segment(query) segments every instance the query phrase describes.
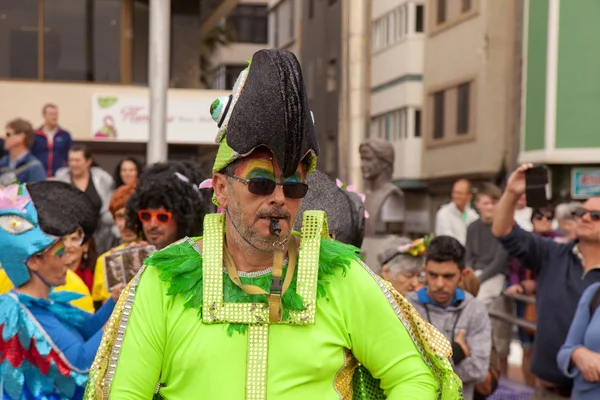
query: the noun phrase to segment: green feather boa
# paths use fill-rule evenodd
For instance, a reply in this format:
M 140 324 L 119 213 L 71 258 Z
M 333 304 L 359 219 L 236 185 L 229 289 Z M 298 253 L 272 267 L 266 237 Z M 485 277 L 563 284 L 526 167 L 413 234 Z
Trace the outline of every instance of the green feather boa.
M 202 257 L 187 240 L 168 247 L 153 254 L 145 263 L 149 267 L 159 268 L 160 274 L 160 279 L 169 285 L 167 294 L 171 296 L 181 295 L 185 300 L 184 307 L 198 309 L 199 317 L 202 318 L 203 285 L 202 272 Z M 328 277 L 333 276 L 339 268 L 344 275 L 352 261 L 360 257 L 360 250 L 356 247 L 328 239 L 321 239 L 317 288 L 317 298 L 326 298 L 327 293 Z M 250 295 L 245 292 L 225 276 L 224 283 L 224 301 L 242 303 L 267 303 L 267 295 Z M 282 297 L 283 319 L 287 319 L 290 311 L 300 311 L 304 309 L 304 300 L 296 293 L 297 279 L 297 274 L 295 274 L 289 288 Z M 268 290 L 271 283 L 271 274 L 252 278 L 241 277 L 241 281 L 245 284 L 252 284 Z M 248 327 L 243 324 L 229 324 L 227 333 L 231 336 L 235 332 L 244 333 Z M 286 267 L 282 273 L 285 277 Z M 192 240 L 200 240 L 200 237 Z

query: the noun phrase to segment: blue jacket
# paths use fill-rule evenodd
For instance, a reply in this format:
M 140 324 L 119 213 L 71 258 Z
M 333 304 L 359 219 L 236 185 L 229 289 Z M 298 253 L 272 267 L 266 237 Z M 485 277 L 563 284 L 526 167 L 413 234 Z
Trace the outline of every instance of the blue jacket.
M 32 163 L 28 168 L 16 175 L 20 183 L 29 183 L 43 181 L 46 179 L 46 172 L 40 161 L 30 153 L 26 153 L 25 155 L 18 159 L 14 166 L 10 166 L 10 155 L 6 155 L 0 159 L 0 175 L 5 172 L 12 170 L 17 170 L 27 164 Z
M 48 177 L 54 176 L 57 170 L 68 165 L 68 153 L 73 143 L 71 136 L 69 132 L 59 127 L 59 131 L 55 134 L 52 146 L 49 146 L 46 134 L 43 130 L 42 126 L 35 131 L 35 138 L 34 143 L 30 149 L 31 153 L 40 160 L 46 172 Z
M 600 313 L 597 309 L 592 316 L 590 313 L 590 303 L 596 292 L 600 287 L 600 283 L 594 283 L 587 288 L 582 295 L 576 312 L 566 339 L 557 356 L 557 362 L 560 369 L 567 377 L 574 378 L 574 386 L 571 400 L 593 400 L 600 399 L 600 384 L 596 382 L 592 382 L 586 381 L 581 373 L 578 369 L 571 361 L 571 356 L 574 350 L 579 347 L 584 347 L 596 353 L 600 353 Z

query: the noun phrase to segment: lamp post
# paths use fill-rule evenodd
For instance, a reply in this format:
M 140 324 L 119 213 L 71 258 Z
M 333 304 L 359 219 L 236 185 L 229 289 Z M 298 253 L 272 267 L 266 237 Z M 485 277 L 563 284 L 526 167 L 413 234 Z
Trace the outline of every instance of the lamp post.
M 168 156 L 168 147 L 166 133 L 167 105 L 168 99 L 167 94 L 169 78 L 170 50 L 170 30 L 171 0 L 150 0 L 149 49 L 149 106 L 150 116 L 149 137 L 147 147 L 147 164 L 166 161 Z

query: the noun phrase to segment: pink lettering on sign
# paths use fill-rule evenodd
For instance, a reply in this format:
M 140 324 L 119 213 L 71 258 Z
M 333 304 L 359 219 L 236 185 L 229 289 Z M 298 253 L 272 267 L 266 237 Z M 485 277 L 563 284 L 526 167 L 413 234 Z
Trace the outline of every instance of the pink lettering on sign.
M 144 112 L 146 107 L 134 106 L 129 106 L 123 108 L 120 113 L 124 121 L 135 123 L 148 123 L 150 118 L 148 114 Z M 172 122 L 176 119 L 172 116 L 167 116 L 167 124 Z
M 149 116 L 141 112 L 145 107 L 141 107 L 129 106 L 131 107 L 126 107 L 121 110 L 121 115 L 125 121 L 136 123 L 143 123 L 149 121 Z

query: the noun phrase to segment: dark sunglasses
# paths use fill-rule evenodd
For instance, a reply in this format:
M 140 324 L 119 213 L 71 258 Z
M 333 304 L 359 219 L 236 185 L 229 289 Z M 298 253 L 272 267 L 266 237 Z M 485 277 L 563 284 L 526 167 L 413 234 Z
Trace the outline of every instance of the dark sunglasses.
M 308 189 L 308 185 L 300 182 L 289 182 L 279 183 L 274 180 L 266 178 L 252 178 L 249 180 L 233 175 L 224 174 L 229 177 L 230 177 L 247 186 L 250 193 L 260 196 L 267 196 L 272 194 L 278 185 L 282 186 L 284 195 L 286 198 L 295 199 L 300 199 L 306 196 Z
M 572 213 L 573 217 L 579 218 L 583 218 L 588 212 L 590 214 L 590 218 L 594 221 L 599 221 L 600 219 L 600 211 L 596 210 L 588 210 L 584 208 L 578 208 Z
M 172 213 L 167 211 L 159 211 L 143 210 L 139 210 L 138 215 L 139 219 L 143 222 L 150 222 L 154 219 L 161 224 L 167 224 L 171 221 L 172 217 Z
M 540 212 L 536 212 L 533 214 L 533 218 L 536 220 L 541 220 L 545 218 L 546 220 L 551 221 L 554 219 L 554 214 L 545 214 Z

